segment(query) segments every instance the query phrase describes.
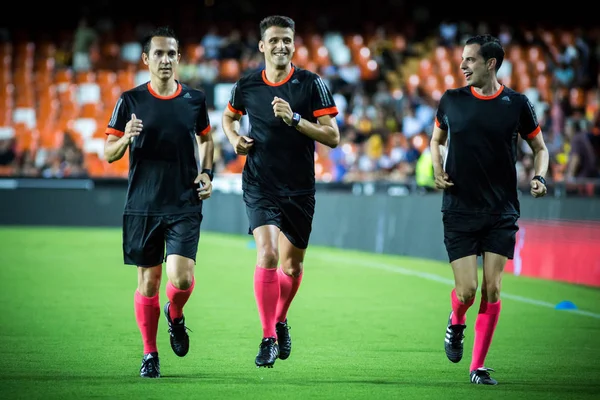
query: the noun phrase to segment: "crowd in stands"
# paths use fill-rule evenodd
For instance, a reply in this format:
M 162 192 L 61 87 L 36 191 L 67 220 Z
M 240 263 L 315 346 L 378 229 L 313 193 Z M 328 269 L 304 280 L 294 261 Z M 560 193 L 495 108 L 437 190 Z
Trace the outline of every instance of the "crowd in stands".
M 295 65 L 318 72 L 332 90 L 339 110 L 337 118 L 342 137 L 340 145 L 333 150 L 318 145 L 315 157 L 318 180 L 338 182 L 373 180 L 404 182 L 414 179 L 419 161 L 427 158 L 437 103 L 444 90 L 465 85 L 459 66 L 464 39 L 476 33 L 491 33 L 499 37 L 506 49 L 506 57 L 498 75 L 500 82 L 526 94 L 535 106 L 551 156 L 550 180 L 559 181 L 600 177 L 600 29 L 536 27 L 530 28 L 446 20 L 426 36 L 417 38 L 409 33 L 379 26 L 361 31 L 297 31 Z M 31 41 L 9 36 L 1 45 L 0 83 L 3 91 L 0 100 L 0 171 L 1 175 L 51 177 L 126 177 L 127 159 L 110 165 L 102 159 L 104 131 L 116 100 L 121 92 L 149 80 L 148 73 L 140 61 L 141 40 L 152 24 L 117 26 L 109 19 L 84 17 L 72 34 L 63 34 L 52 41 Z M 183 36 L 181 42 L 182 57 L 177 79 L 207 93 L 216 148 L 216 173 L 240 173 L 245 159 L 235 156 L 220 127 L 221 113 L 226 104 L 231 86 L 239 77 L 262 68 L 262 56 L 257 47 L 259 38 L 255 25 L 226 28 L 213 24 L 196 40 Z M 518 157 L 519 181 L 526 184 L 533 174 L 533 159 L 527 146 L 521 145 Z

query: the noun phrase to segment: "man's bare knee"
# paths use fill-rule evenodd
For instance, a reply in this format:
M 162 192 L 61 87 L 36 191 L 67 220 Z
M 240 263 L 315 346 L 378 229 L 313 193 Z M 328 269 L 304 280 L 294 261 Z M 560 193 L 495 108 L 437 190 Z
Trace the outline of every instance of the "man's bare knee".
M 496 275 L 492 277 L 486 277 L 483 283 L 482 288 L 482 298 L 486 299 L 487 302 L 493 303 L 497 302 L 500 298 L 501 284 L 501 275 Z
M 138 267 L 138 290 L 143 296 L 148 297 L 154 297 L 158 292 L 160 288 L 162 272 L 162 265 L 152 267 Z
M 257 260 L 257 264 L 264 268 L 276 268 L 279 260 L 279 256 L 278 249 L 270 245 L 265 245 L 258 249 Z
M 456 286 L 455 290 L 457 298 L 463 303 L 469 302 L 470 301 L 475 298 L 477 290 L 477 283 L 465 286 Z
M 172 254 L 167 257 L 167 272 L 168 278 L 172 285 L 178 289 L 185 290 L 192 286 L 194 278 L 194 269 L 195 265 L 194 260 L 178 255 Z
M 455 281 L 455 290 L 457 298 L 463 303 L 471 301 L 476 295 L 478 285 L 477 266 L 477 259 L 475 255 L 471 255 L 454 261 L 451 264 L 453 270 Z
M 303 263 L 306 251 L 306 249 L 301 249 L 293 245 L 287 237 L 282 233 L 280 233 L 278 238 L 281 263 L 281 268 L 285 274 L 294 277 L 299 277 L 303 271 Z
M 303 262 L 296 260 L 292 258 L 289 258 L 282 260 L 281 265 L 283 272 L 287 275 L 298 278 L 302 274 L 303 270 Z
M 484 284 L 482 288 L 482 295 L 488 302 L 495 303 L 500 299 L 501 281 L 503 272 L 507 259 L 507 257 L 498 254 L 486 252 L 484 256 L 484 264 L 483 268 L 484 280 Z
M 257 248 L 257 265 L 264 268 L 270 269 L 277 268 L 279 260 L 279 252 L 277 239 L 280 231 L 279 228 L 273 225 L 266 225 L 256 228 L 253 232 Z

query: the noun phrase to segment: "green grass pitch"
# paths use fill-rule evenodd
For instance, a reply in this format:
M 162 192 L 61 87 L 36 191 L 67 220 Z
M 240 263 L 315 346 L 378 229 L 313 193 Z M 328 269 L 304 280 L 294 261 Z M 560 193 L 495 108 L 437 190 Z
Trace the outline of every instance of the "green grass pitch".
M 187 323 L 191 330 L 191 352 L 184 358 L 177 358 L 170 349 L 166 323 L 161 313 L 158 340 L 163 378 L 156 380 L 144 380 L 138 376 L 142 347 L 133 312 L 133 296 L 136 285 L 136 268 L 122 265 L 120 229 L 30 228 L 0 228 L 0 328 L 0 399 L 353 399 L 600 399 L 600 290 L 561 283 L 505 275 L 503 285 L 503 310 L 486 365 L 495 369 L 496 388 L 469 384 L 468 373 L 478 299 L 468 313 L 464 361 L 452 365 L 444 355 L 443 338 L 450 305 L 451 271 L 446 263 L 317 247 L 309 247 L 303 283 L 288 315 L 294 347 L 290 360 L 278 360 L 273 369 L 257 369 L 253 362 L 262 335 L 253 295 L 253 274 L 255 255 L 250 236 L 233 236 L 202 232 L 196 272 L 196 288 L 185 309 Z M 554 310 L 553 305 L 564 300 L 571 300 L 579 307 L 576 311 Z M 163 279 L 161 305 L 166 301 Z

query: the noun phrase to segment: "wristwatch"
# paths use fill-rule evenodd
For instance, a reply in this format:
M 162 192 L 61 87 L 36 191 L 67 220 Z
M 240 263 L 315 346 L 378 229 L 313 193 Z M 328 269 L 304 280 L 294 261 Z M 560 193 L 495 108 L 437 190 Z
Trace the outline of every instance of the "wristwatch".
M 293 114 L 291 126 L 294 127 L 295 127 L 299 124 L 301 119 L 301 115 L 299 113 L 295 113 L 295 111 Z
M 212 169 L 203 169 L 201 173 L 206 173 L 209 177 L 210 181 L 212 181 L 214 176 L 213 177 L 213 173 Z
M 537 175 L 533 177 L 532 180 L 537 180 L 546 186 L 546 181 L 544 177 L 539 175 Z

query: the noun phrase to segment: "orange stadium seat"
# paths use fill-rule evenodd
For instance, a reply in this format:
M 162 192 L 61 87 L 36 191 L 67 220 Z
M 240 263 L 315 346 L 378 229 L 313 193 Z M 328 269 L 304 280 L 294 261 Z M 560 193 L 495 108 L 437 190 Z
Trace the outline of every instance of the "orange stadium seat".
M 122 91 L 126 91 L 135 87 L 135 70 L 131 69 L 122 69 L 117 71 L 117 83 Z
M 7 127 L 12 125 L 12 109 L 2 105 L 1 101 L 0 104 L 0 127 Z
M 106 163 L 99 157 L 97 153 L 90 152 L 86 152 L 84 155 L 84 165 L 86 169 L 91 177 L 104 177 L 106 173 Z
M 97 72 L 93 71 L 77 71 L 75 74 L 75 84 L 92 83 L 96 83 Z
M 518 45 L 513 44 L 508 47 L 508 57 L 511 61 L 511 62 L 515 63 L 518 61 L 523 60 L 523 49 Z
M 29 129 L 25 124 L 17 123 L 13 125 L 15 129 L 16 151 L 19 155 L 20 154 L 26 151 L 36 151 L 38 147 L 39 133 L 35 130 Z
M 73 72 L 71 69 L 67 68 L 63 68 L 56 70 L 54 74 L 54 82 L 55 84 L 64 86 L 73 83 Z
M 129 155 L 127 151 L 121 159 L 109 164 L 105 163 L 106 170 L 105 168 L 105 176 L 114 177 L 126 178 L 128 176 L 129 168 Z
M 454 63 L 455 63 L 456 67 L 459 67 L 462 61 L 462 57 L 463 47 L 461 46 L 455 46 L 454 48 L 453 46 L 451 58 Z
M 439 62 L 451 59 L 448 49 L 444 46 L 437 46 L 434 52 L 434 57 L 435 61 Z
M 529 63 L 534 64 L 538 62 L 539 61 L 544 61 L 543 58 L 543 53 L 542 49 L 538 46 L 529 46 L 527 50 L 527 58 L 529 62 Z
M 52 127 L 48 127 L 40 130 L 39 143 L 39 147 L 45 149 L 59 149 L 63 142 L 63 136 L 64 136 L 63 132 L 57 131 Z
M 450 60 L 446 58 L 442 59 L 441 59 L 436 62 L 437 68 L 437 73 L 442 76 L 445 76 L 450 74 L 454 74 L 456 70 L 455 69 Z
M 229 82 L 234 82 L 238 80 L 240 76 L 241 72 L 240 62 L 236 59 L 225 59 L 220 62 L 219 77 L 223 80 Z
M 361 73 L 361 79 L 367 81 L 372 80 L 377 78 L 379 70 L 379 66 L 375 60 L 369 60 L 364 63 L 359 65 Z
M 309 52 L 307 47 L 303 45 L 298 45 L 300 46 L 296 46 L 296 48 L 293 59 L 293 62 L 297 65 L 302 68 L 305 68 L 306 66 L 309 61 Z
M 420 77 L 416 74 L 411 74 L 407 80 L 406 85 L 407 85 L 407 89 L 409 94 L 414 95 L 419 87 L 421 82 L 421 81 Z
M 245 163 L 246 157 L 244 156 L 238 155 L 235 159 L 229 162 L 226 166 L 226 172 L 236 174 L 242 173 Z
M 325 46 L 321 44 L 317 49 L 315 53 L 311 55 L 312 60 L 320 67 L 324 67 L 330 65 L 330 61 L 329 52 Z
M 96 83 L 97 83 L 102 87 L 114 85 L 118 84 L 117 83 L 117 75 L 115 71 L 111 70 L 102 69 L 97 71 Z
M 182 57 L 182 61 L 188 63 L 197 63 L 201 61 L 204 57 L 204 52 L 205 54 L 204 47 L 200 44 L 194 43 L 190 43 L 185 45 L 183 51 Z
M 311 56 L 316 55 L 317 52 L 320 47 L 324 45 L 322 36 L 320 34 L 314 33 L 308 36 L 307 44 L 306 42 L 305 44 L 308 49 Z
M 12 59 L 10 55 L 0 55 L 0 79 L 4 82 L 8 82 L 12 81 Z
M 85 103 L 87 104 L 83 104 L 79 110 L 78 117 L 81 118 L 97 119 L 98 118 L 102 115 L 102 105 L 97 103 Z
M 426 79 L 433 74 L 433 66 L 431 60 L 424 58 L 419 61 L 418 71 L 418 75 L 421 80 L 425 80 Z

